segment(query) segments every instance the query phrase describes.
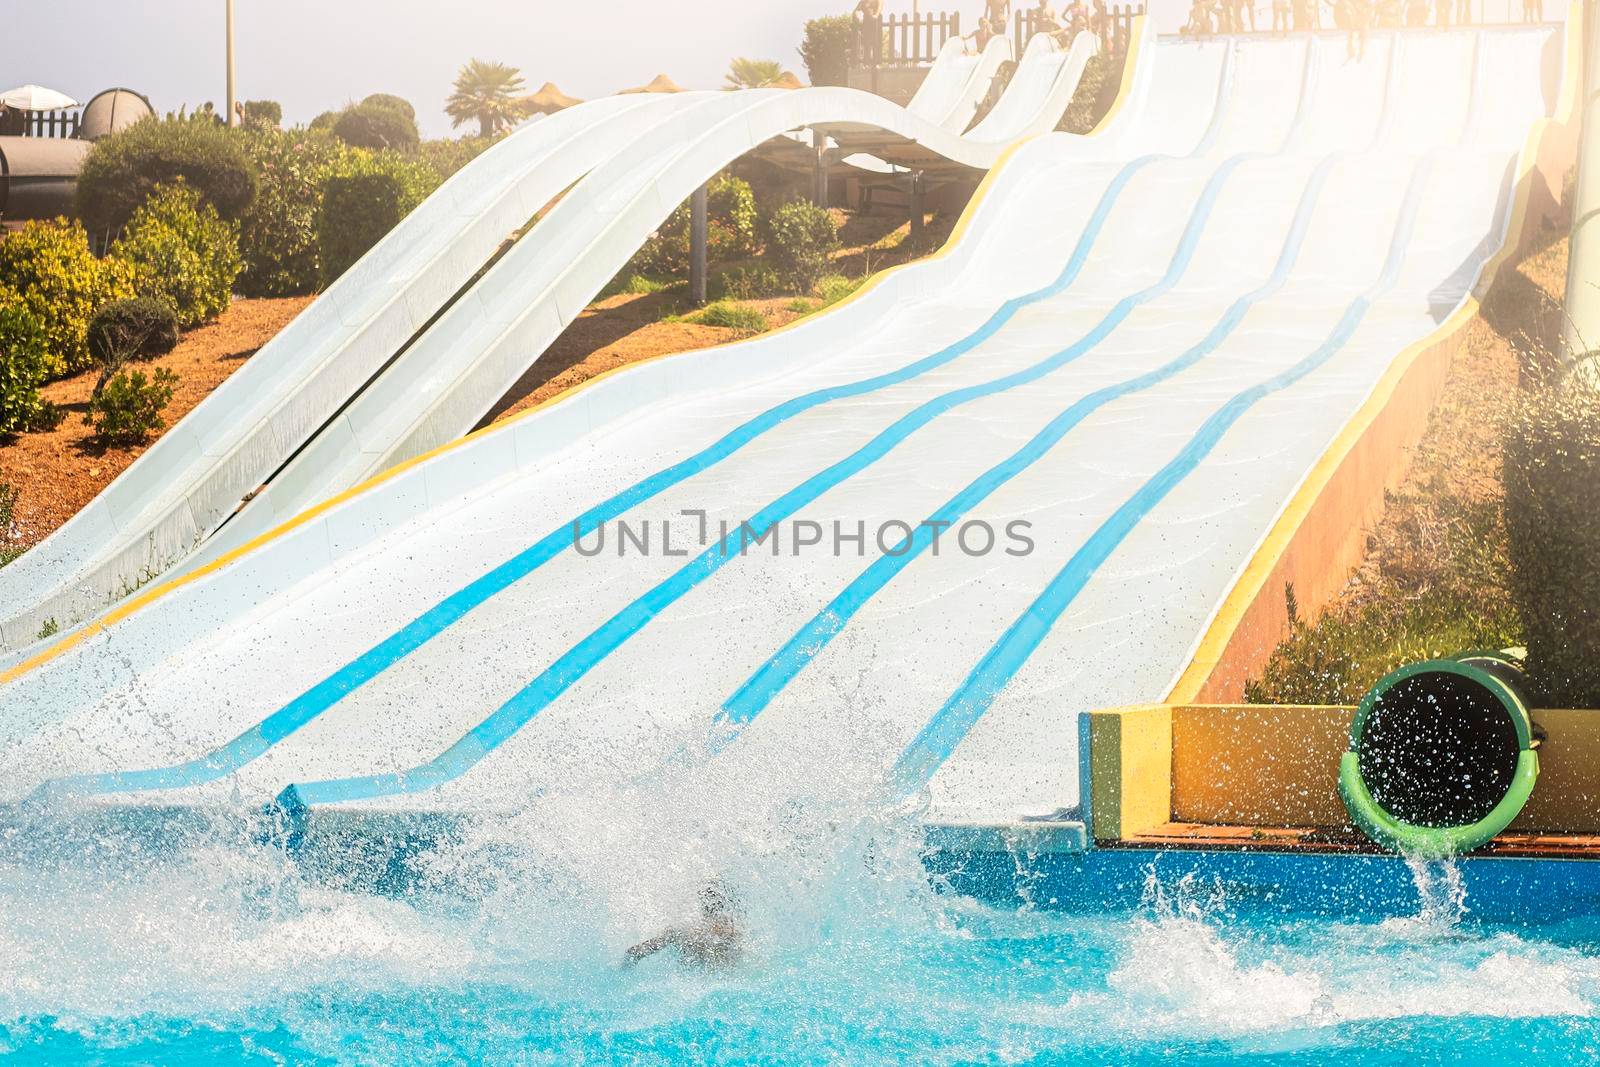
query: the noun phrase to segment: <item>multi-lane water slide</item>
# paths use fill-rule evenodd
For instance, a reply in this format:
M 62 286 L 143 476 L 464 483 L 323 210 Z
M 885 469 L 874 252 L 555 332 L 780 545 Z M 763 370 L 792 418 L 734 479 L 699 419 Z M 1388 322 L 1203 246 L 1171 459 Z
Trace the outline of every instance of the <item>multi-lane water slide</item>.
M 820 123 L 886 134 L 885 155 L 924 150 L 972 171 L 988 170 L 1010 143 L 1055 127 L 1095 47 L 1086 34 L 1066 53 L 1042 37 L 1020 65 L 1002 101 L 1006 109 L 962 134 L 1010 49 L 993 46 L 975 58 L 950 47 L 909 110 L 865 93 L 840 88 L 618 97 L 574 107 L 533 125 L 488 151 L 443 187 L 75 518 L 0 575 L 0 645 L 14 649 L 33 643 L 42 628 L 69 627 L 177 564 L 202 566 L 329 495 L 470 430 L 684 197 L 730 160 L 790 129 Z M 559 195 L 562 200 L 480 278 L 478 274 L 506 238 Z
M 835 780 L 922 800 L 933 823 L 1070 822 L 1080 802 L 1076 712 L 1161 698 L 1180 673 L 1262 537 L 1401 352 L 1463 306 L 1507 232 L 1520 149 L 1556 93 L 1545 73 L 1564 55 L 1559 31 L 1542 28 L 1373 35 L 1364 59 L 1347 59 L 1343 37 L 1159 42 L 1145 52 L 1118 115 L 1098 137 L 1043 136 L 1015 150 L 989 177 L 942 256 L 889 275 L 854 301 L 780 334 L 637 366 L 391 473 L 287 526 L 233 560 L 37 660 L 3 688 L 4 794 L 36 803 L 170 808 L 278 802 L 310 831 L 417 813 L 514 811 L 538 798 L 641 788 L 672 766 L 741 803 L 777 812 Z

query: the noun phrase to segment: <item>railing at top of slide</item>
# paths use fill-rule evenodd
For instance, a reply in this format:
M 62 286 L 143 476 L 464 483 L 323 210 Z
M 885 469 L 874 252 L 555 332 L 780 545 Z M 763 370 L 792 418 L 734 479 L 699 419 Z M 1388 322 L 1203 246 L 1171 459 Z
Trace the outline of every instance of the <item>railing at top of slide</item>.
M 955 12 L 880 16 L 866 22 L 863 26 L 855 62 L 859 65 L 872 67 L 888 65 L 924 65 L 933 63 L 945 43 L 952 37 L 960 37 L 960 12 Z
M 1083 18 L 1085 25 L 1075 28 L 1070 25 L 1072 7 L 1065 4 L 1057 14 L 1060 27 L 1070 33 L 1086 29 L 1099 37 L 1102 54 L 1114 56 L 1125 54 L 1131 39 L 1133 23 L 1136 18 L 1145 14 L 1147 8 L 1142 4 L 1112 5 L 1107 8 L 1095 9 L 1085 2 Z M 1016 55 L 1022 55 L 1029 41 L 1041 31 L 1038 7 L 1017 10 L 1014 17 L 1014 42 Z

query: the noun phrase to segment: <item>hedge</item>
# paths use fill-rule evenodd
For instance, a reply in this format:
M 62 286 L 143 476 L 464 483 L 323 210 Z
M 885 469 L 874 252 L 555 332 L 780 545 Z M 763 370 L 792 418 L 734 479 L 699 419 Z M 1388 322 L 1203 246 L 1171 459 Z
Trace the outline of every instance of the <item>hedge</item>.
M 37 320 L 13 293 L 0 292 L 0 436 L 38 428 L 48 420 L 53 407 L 41 398 L 38 387 L 45 380 L 47 369 L 47 353 L 44 332 Z
M 91 355 L 102 367 L 115 369 L 127 361 L 149 359 L 171 352 L 179 341 L 179 323 L 170 303 L 160 298 L 144 296 L 108 304 L 98 310 L 90 322 L 88 340 Z
M 256 197 L 257 181 L 255 168 L 246 154 L 242 137 L 208 117 L 198 115 L 189 118 L 145 119 L 127 129 L 97 142 L 86 158 L 78 180 L 77 199 L 79 217 L 94 231 L 115 231 L 124 226 L 157 186 L 182 179 L 228 220 L 240 219 Z
M 241 269 L 236 229 L 222 220 L 211 205 L 202 201 L 199 193 L 181 182 L 156 187 L 147 203 L 136 211 L 124 232 L 111 249 L 109 258 L 123 260 L 133 268 L 139 293 L 161 297 L 170 303 L 181 326 L 188 329 L 212 318 L 230 306 L 233 283 Z
M 247 132 L 242 139 L 247 152 L 259 173 L 257 197 L 240 221 L 239 248 L 245 266 L 236 286 L 243 295 L 255 297 L 279 297 L 311 293 L 320 285 L 316 223 L 323 182 L 346 162 L 351 151 L 336 139 L 302 130 L 287 131 L 258 129 Z
M 386 150 L 410 153 L 418 149 L 420 138 L 416 124 L 407 114 L 391 104 L 364 102 L 344 112 L 332 126 L 333 134 L 350 146 L 378 151 Z
M 800 50 L 811 84 L 815 86 L 842 86 L 847 84 L 851 48 L 855 33 L 852 18 L 848 15 L 814 18 L 805 24 L 803 41 Z
M 1600 390 L 1576 380 L 1564 388 L 1537 388 L 1520 402 L 1504 433 L 1504 456 L 1507 524 L 1512 564 L 1511 585 L 1525 629 L 1530 677 L 1544 706 L 1600 707 L 1600 527 L 1594 520 L 1600 496 Z
M 46 344 L 46 373 L 51 379 L 73 374 L 94 366 L 86 344 L 90 317 L 103 304 L 135 295 L 134 271 L 127 263 L 115 258 L 98 259 L 92 254 L 84 227 L 74 220 L 32 221 L 0 242 L 0 286 L 15 292 L 43 330 Z
M 391 230 L 438 185 L 438 178 L 428 166 L 388 153 L 358 153 L 345 167 L 324 180 L 316 223 L 321 277 L 325 285 L 333 282 Z

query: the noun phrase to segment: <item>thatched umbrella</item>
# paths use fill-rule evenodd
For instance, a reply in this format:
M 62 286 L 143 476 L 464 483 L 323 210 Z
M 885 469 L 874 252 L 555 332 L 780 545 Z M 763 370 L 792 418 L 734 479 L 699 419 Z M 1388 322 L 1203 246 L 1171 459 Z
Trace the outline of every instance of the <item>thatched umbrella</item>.
M 583 102 L 564 93 L 552 82 L 547 82 L 535 93 L 522 98 L 521 103 L 527 114 L 551 114 Z
M 769 84 L 766 88 L 789 89 L 799 89 L 807 87 L 792 71 L 784 71 L 779 78 Z
M 685 91 L 665 74 L 659 74 L 645 86 L 622 90 L 618 95 L 625 95 L 643 93 L 677 93 Z

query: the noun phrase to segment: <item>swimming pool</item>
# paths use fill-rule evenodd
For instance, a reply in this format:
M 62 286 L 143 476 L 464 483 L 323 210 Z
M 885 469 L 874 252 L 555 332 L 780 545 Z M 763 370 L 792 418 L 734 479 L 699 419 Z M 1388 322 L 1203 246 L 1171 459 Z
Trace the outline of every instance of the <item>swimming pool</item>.
M 921 1063 L 1584 1063 L 1600 1061 L 1600 919 L 1521 927 L 1486 923 L 1450 867 L 1426 873 L 1422 909 L 1386 917 L 1308 918 L 1241 908 L 1218 879 L 1162 876 L 1159 858 L 1128 907 L 1073 913 L 1041 907 L 997 908 L 931 886 L 911 834 L 815 822 L 732 856 L 707 837 L 588 871 L 560 847 L 527 848 L 516 863 L 465 845 L 416 858 L 408 887 L 388 895 L 306 873 L 274 850 L 202 840 L 173 851 L 82 848 L 58 863 L 13 853 L 0 867 L 0 1050 L 14 1062 L 639 1063 L 676 1062 Z M 695 877 L 715 858 L 742 894 L 751 945 L 744 966 L 722 974 L 688 971 L 664 955 L 626 972 L 617 963 L 626 945 L 684 911 Z

